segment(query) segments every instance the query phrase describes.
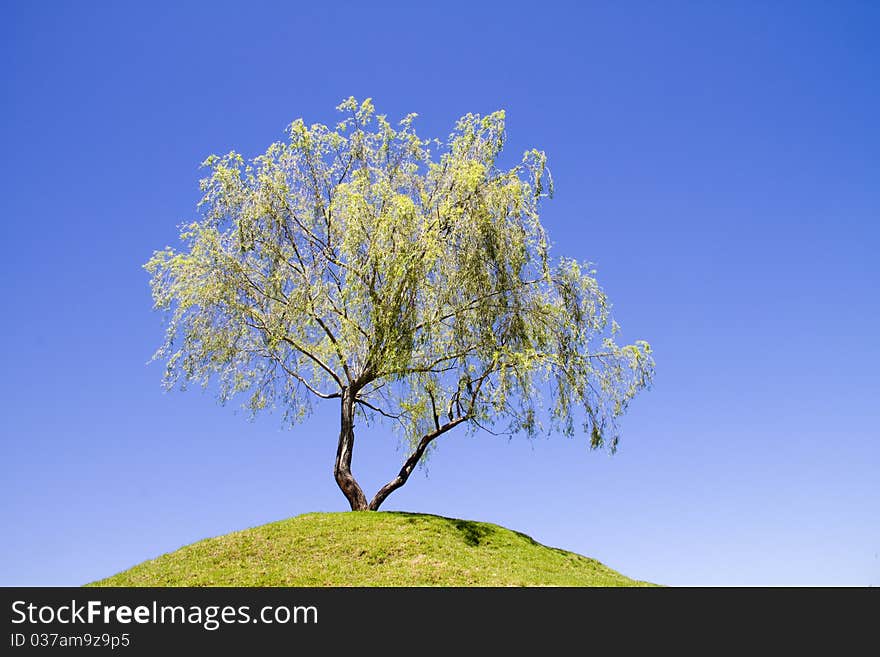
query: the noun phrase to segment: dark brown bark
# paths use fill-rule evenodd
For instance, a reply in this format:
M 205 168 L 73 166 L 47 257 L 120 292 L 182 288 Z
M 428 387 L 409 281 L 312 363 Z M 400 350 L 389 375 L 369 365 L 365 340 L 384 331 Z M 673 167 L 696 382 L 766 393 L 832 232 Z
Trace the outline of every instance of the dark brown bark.
M 468 417 L 459 417 L 440 426 L 434 431 L 422 437 L 413 453 L 405 461 L 397 476 L 381 488 L 369 503 L 368 510 L 376 511 L 388 496 L 393 492 L 404 485 L 412 472 L 424 454 L 430 443 L 439 436 L 465 421 Z
M 340 433 L 334 471 L 335 480 L 348 501 L 352 510 L 367 510 L 368 506 L 366 498 L 361 488 L 351 473 L 351 463 L 354 444 L 354 394 L 350 388 L 344 388 L 341 403 L 341 420 Z

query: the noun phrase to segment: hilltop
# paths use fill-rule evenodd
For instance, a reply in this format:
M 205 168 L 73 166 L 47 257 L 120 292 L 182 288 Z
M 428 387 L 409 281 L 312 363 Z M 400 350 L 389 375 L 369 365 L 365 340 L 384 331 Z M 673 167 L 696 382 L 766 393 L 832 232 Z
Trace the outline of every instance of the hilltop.
M 526 535 L 489 523 L 402 512 L 346 512 L 342 513 L 311 513 L 197 542 L 94 583 L 89 586 L 644 586 L 649 584 L 626 577 L 591 558 L 538 543 Z

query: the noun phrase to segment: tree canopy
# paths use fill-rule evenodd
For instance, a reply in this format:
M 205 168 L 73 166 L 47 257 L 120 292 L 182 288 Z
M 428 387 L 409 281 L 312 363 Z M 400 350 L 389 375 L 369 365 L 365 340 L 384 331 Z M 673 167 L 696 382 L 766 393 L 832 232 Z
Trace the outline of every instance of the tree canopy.
M 339 399 L 341 411 L 335 475 L 353 509 L 378 508 L 387 495 L 403 484 L 435 439 L 460 424 L 506 433 L 532 434 L 542 430 L 585 434 L 592 448 L 618 446 L 618 421 L 635 395 L 650 384 L 654 366 L 650 346 L 644 340 L 620 346 L 608 301 L 588 264 L 565 258 L 552 259 L 538 207 L 554 191 L 544 152 L 529 149 L 512 169 L 497 164 L 505 141 L 505 112 L 461 117 L 446 141 L 421 139 L 414 130 L 415 113 L 393 124 L 371 104 L 350 98 L 337 107 L 343 117 L 334 127 L 295 120 L 289 127 L 286 140 L 271 144 L 264 154 L 248 160 L 236 152 L 206 158 L 199 219 L 181 227 L 182 248 L 158 250 L 147 264 L 155 306 L 168 311 L 167 338 L 156 356 L 166 362 L 166 385 L 217 382 L 221 401 L 243 394 L 250 409 L 283 408 L 292 423 L 305 417 L 314 399 Z M 356 419 L 376 417 L 392 422 L 413 450 L 400 471 L 369 503 L 350 471 Z

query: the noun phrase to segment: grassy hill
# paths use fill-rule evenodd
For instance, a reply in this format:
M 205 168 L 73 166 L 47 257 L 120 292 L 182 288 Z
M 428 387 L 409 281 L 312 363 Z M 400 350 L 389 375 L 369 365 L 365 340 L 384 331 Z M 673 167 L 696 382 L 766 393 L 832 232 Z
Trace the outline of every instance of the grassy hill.
M 311 513 L 214 538 L 203 540 L 146 562 L 89 586 L 524 586 L 543 585 L 574 586 L 643 586 L 648 584 L 625 577 L 593 559 L 537 543 L 528 536 L 492 524 L 427 515 L 395 512 L 349 512 L 341 513 Z

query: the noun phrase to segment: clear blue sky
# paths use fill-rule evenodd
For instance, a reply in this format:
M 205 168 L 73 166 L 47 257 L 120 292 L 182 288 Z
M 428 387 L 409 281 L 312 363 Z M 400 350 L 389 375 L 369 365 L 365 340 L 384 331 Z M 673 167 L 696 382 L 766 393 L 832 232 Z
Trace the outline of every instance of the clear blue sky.
M 278 415 L 251 422 L 198 391 L 163 393 L 160 365 L 145 365 L 162 336 L 162 317 L 152 311 L 144 263 L 153 250 L 175 241 L 177 223 L 194 217 L 200 161 L 212 152 L 260 153 L 295 117 L 330 123 L 343 96 L 371 97 L 391 117 L 418 111 L 420 133 L 445 136 L 460 114 L 506 108 L 511 152 L 534 146 L 547 151 L 558 191 L 542 215 L 558 254 L 594 261 L 627 339 L 645 338 L 653 344 L 658 367 L 655 388 L 632 403 L 617 456 L 588 451 L 585 440 L 445 436 L 428 467 L 388 500 L 387 507 L 492 521 L 530 534 L 539 541 L 594 556 L 630 576 L 672 585 L 880 585 L 880 344 L 880 81 L 880 5 L 872 2 L 298 3 L 235 2 L 130 3 L 6 1 L 0 10 L 2 180 L 2 411 L 0 585 L 79 585 L 199 539 L 305 512 L 348 508 L 331 475 L 337 429 L 335 404 L 292 431 L 282 431 Z M 360 432 L 353 470 L 372 491 L 394 474 L 403 455 L 382 431 Z

